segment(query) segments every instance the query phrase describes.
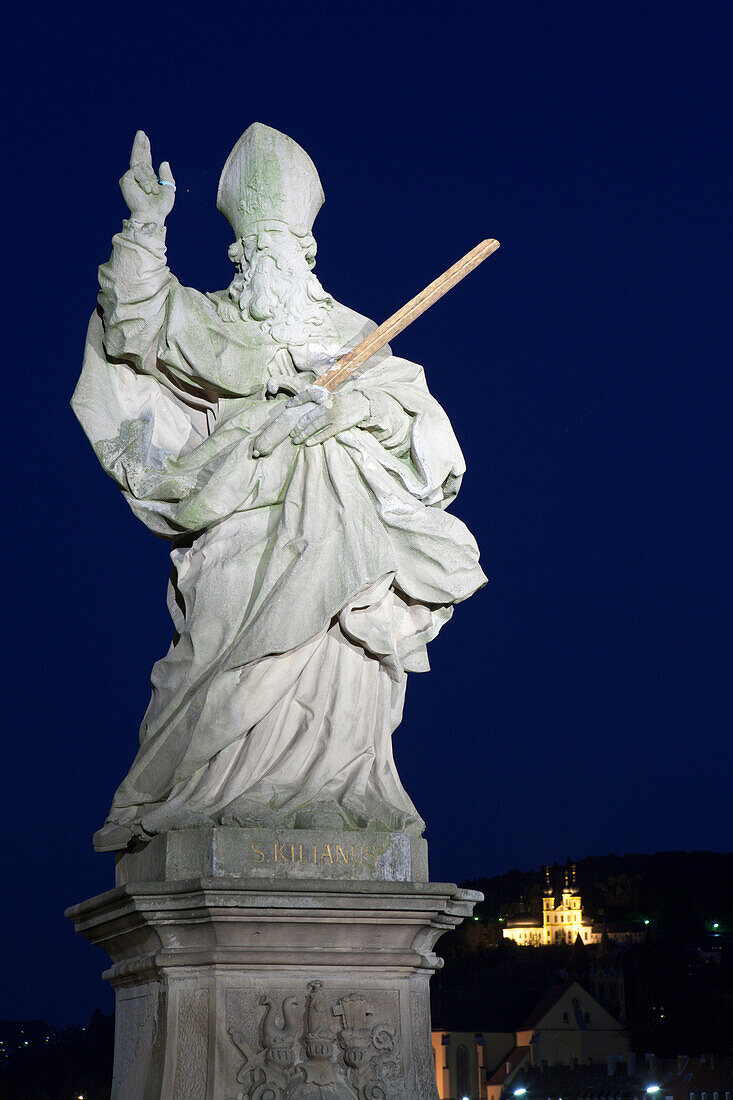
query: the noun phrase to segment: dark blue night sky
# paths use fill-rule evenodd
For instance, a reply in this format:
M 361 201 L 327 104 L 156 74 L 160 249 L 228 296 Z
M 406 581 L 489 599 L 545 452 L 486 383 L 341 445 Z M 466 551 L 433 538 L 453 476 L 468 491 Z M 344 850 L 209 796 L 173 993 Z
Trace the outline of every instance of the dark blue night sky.
M 3 184 L 6 549 L 6 700 L 1 794 L 5 892 L 0 1017 L 73 1022 L 113 1002 L 99 975 L 106 959 L 74 933 L 62 910 L 112 885 L 113 857 L 94 855 L 90 840 L 134 754 L 152 663 L 166 651 L 172 633 L 165 604 L 168 547 L 139 524 L 100 467 L 69 409 L 101 263 L 125 212 L 118 186 L 136 127 L 149 132 L 156 161 L 170 160 L 179 188 L 168 232 L 170 266 L 182 282 L 212 290 L 228 285 L 230 229 L 214 207 L 218 175 L 229 150 L 250 121 L 283 129 L 309 151 L 321 174 L 327 201 L 315 225 L 320 281 L 339 300 L 380 322 L 484 236 L 500 238 L 502 249 L 394 343 L 396 353 L 424 364 L 430 386 L 453 420 L 469 469 L 454 510 L 476 533 L 490 585 L 462 607 L 431 648 L 432 674 L 411 677 L 395 749 L 404 784 L 428 822 L 432 878 L 448 881 L 605 852 L 730 848 L 730 514 L 723 488 L 730 443 L 730 124 L 724 115 L 731 7 L 714 2 L 396 3 L 130 4 L 16 5 L 5 29 L 3 75 L 9 94 Z

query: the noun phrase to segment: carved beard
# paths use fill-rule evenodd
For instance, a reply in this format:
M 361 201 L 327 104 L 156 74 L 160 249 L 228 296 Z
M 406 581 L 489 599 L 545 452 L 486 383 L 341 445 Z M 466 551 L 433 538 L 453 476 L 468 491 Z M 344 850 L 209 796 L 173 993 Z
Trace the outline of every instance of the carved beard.
M 302 343 L 317 329 L 325 324 L 332 302 L 309 267 L 299 246 L 288 242 L 287 246 L 271 247 L 255 252 L 244 271 L 236 276 L 229 288 L 229 295 L 238 305 L 244 319 L 257 321 L 277 341 L 283 343 Z

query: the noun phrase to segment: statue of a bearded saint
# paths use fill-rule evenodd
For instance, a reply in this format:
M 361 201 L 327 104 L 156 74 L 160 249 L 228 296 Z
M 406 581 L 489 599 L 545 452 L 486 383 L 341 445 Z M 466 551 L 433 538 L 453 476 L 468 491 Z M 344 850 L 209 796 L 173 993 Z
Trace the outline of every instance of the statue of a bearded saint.
M 271 128 L 254 123 L 234 147 L 221 176 L 217 204 L 234 230 L 234 277 L 227 290 L 206 294 L 181 286 L 166 265 L 164 220 L 174 204 L 175 185 L 167 163 L 154 173 L 147 137 L 139 132 L 121 187 L 131 215 L 113 240 L 111 260 L 99 269 L 99 303 L 90 323 L 82 373 L 72 405 L 105 470 L 116 480 L 133 511 L 154 533 L 172 541 L 169 607 L 176 632 L 169 651 L 153 668 L 151 700 L 140 730 L 140 750 L 114 798 L 108 820 L 94 837 L 97 850 L 123 850 L 132 839 L 204 824 L 302 828 L 365 828 L 421 834 L 425 826 L 396 773 L 390 737 L 401 719 L 407 672 L 428 670 L 426 646 L 450 617 L 454 606 L 484 583 L 475 541 L 462 522 L 445 511 L 460 485 L 465 465 L 447 416 L 428 392 L 421 367 L 382 351 L 327 399 L 313 383 L 325 364 L 374 330 L 371 322 L 326 295 L 312 271 L 317 248 L 311 230 L 324 196 L 314 164 L 295 142 Z

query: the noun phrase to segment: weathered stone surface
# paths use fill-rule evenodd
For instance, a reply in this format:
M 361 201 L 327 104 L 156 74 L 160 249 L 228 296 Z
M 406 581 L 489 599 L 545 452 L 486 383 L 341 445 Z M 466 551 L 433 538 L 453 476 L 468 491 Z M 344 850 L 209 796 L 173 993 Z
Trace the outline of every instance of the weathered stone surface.
M 106 974 L 118 993 L 113 1100 L 342 1100 L 433 1100 L 437 1098 L 430 1045 L 429 976 L 441 962 L 432 950 L 439 936 L 469 915 L 480 894 L 444 884 L 291 881 L 272 882 L 222 875 L 186 881 L 124 885 L 67 911 L 78 930 L 109 953 L 113 965 Z
M 356 830 L 272 830 L 229 827 L 205 828 L 175 831 L 156 836 L 146 845 L 119 855 L 116 862 L 116 884 L 238 875 L 267 880 L 299 880 L 303 879 L 428 882 L 427 842 L 411 834 Z
M 141 727 L 139 750 L 94 841 L 98 850 L 124 851 L 132 840 L 203 825 L 288 830 L 365 830 L 422 835 L 424 822 L 398 777 L 390 739 L 401 718 L 408 674 L 428 670 L 427 646 L 449 620 L 455 607 L 485 582 L 475 541 L 465 525 L 447 510 L 461 484 L 465 463 L 447 415 L 428 391 L 423 370 L 382 347 L 332 393 L 314 382 L 337 356 L 358 346 L 374 324 L 327 294 L 313 272 L 317 245 L 311 231 L 323 194 L 317 170 L 304 150 L 279 131 L 254 123 L 237 143 L 223 170 L 217 203 L 233 228 L 233 278 L 227 289 L 205 294 L 180 284 L 166 264 L 165 221 L 175 201 L 175 184 L 167 162 L 155 174 L 148 138 L 139 131 L 121 187 L 131 215 L 113 239 L 111 258 L 99 268 L 100 295 L 89 326 L 83 370 L 71 403 L 105 470 L 116 480 L 136 516 L 158 535 L 173 540 L 169 603 L 175 631 L 174 643 L 152 671 L 153 694 Z
M 152 670 L 153 695 L 140 730 L 140 748 L 94 841 L 98 850 L 117 852 L 116 888 L 67 911 L 79 931 L 110 954 L 117 1006 L 113 1100 L 436 1100 L 427 994 L 437 938 L 469 914 L 479 895 L 429 881 L 423 820 L 398 777 L 390 739 L 401 718 L 408 673 L 428 671 L 427 645 L 485 580 L 472 534 L 448 509 L 466 468 L 448 417 L 428 391 L 422 368 L 381 348 L 332 392 L 315 382 L 330 364 L 374 328 L 371 321 L 334 301 L 313 275 L 316 245 L 311 229 L 324 195 L 313 163 L 295 141 L 256 123 L 238 141 L 222 173 L 217 204 L 234 229 L 232 281 L 227 289 L 207 294 L 180 285 L 165 261 L 165 221 L 174 204 L 175 183 L 167 161 L 155 173 L 148 138 L 138 131 L 121 187 L 131 215 L 113 239 L 111 259 L 99 269 L 100 295 L 90 322 L 83 371 L 71 403 L 103 467 L 116 480 L 135 515 L 156 534 L 173 540 L 169 605 L 176 635 L 168 653 Z

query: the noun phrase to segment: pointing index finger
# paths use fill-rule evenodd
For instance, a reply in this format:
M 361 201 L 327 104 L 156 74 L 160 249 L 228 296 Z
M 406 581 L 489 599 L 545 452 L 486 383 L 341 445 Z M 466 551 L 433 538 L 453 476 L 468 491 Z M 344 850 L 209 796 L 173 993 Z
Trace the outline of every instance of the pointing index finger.
M 143 130 L 138 130 L 135 136 L 132 149 L 130 161 L 130 166 L 133 168 L 139 164 L 144 164 L 152 166 L 152 158 L 150 142 L 148 137 Z

